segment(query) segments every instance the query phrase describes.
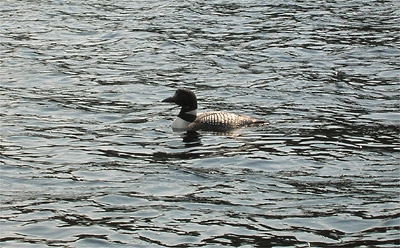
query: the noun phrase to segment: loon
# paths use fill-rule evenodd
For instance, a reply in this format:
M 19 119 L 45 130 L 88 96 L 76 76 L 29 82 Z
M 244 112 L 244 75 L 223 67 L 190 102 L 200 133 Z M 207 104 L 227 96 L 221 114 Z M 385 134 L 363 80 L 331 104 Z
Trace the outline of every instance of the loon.
M 227 132 L 241 127 L 252 126 L 261 126 L 269 123 L 264 121 L 250 117 L 250 116 L 224 112 L 220 111 L 215 111 L 197 114 L 197 99 L 195 94 L 190 89 L 178 89 L 173 96 L 162 100 L 162 102 L 167 102 L 174 103 L 182 107 L 172 126 L 173 131 L 196 131 L 200 130 L 204 131 Z

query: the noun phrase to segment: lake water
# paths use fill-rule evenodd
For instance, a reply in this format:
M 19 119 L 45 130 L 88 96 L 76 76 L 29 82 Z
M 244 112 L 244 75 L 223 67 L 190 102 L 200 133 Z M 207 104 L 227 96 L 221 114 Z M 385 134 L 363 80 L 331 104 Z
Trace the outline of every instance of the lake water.
M 0 247 L 319 247 L 400 247 L 399 167 L 400 157 L 399 71 L 400 67 L 400 1 L 240 1 L 56 1 L 3 1 L 0 7 L 0 39 L 1 127 L 0 131 L 1 197 Z M 200 111 L 223 110 L 246 114 L 269 121 L 270 125 L 258 128 L 247 128 L 224 134 L 201 132 L 194 135 L 172 132 L 171 125 L 180 108 L 159 102 L 181 87 L 190 88 L 198 95 Z

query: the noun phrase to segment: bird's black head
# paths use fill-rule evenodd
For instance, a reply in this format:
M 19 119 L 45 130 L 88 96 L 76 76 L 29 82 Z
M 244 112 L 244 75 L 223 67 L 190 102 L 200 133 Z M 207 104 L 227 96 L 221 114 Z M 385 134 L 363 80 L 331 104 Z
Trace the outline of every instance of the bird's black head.
M 197 109 L 197 100 L 196 96 L 191 90 L 187 89 L 178 89 L 173 96 L 165 99 L 161 102 L 171 102 L 176 104 L 182 107 L 182 109 L 186 112 Z

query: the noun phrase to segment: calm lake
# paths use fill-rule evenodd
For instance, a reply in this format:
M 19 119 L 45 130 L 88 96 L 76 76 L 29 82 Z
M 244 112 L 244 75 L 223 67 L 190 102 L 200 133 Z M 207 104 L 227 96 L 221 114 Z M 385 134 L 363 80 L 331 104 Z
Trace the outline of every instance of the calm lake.
M 1 188 L 0 247 L 391 247 L 400 246 L 400 200 L 399 196 L 400 162 L 400 1 L 390 1 L 234 1 L 96 1 L 3 1 L 0 7 L 0 148 Z M 221 110 L 248 115 L 269 121 L 269 126 L 242 129 L 229 133 L 200 132 L 193 134 L 172 132 L 171 125 L 180 108 L 160 102 L 183 86 L 197 93 L 200 111 Z

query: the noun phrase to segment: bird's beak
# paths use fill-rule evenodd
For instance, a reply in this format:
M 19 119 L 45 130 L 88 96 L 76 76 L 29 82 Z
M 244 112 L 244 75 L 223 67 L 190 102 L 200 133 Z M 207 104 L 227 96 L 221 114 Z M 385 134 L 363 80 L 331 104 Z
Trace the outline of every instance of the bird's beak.
M 175 98 L 174 97 L 171 97 L 167 98 L 161 101 L 164 102 L 170 102 L 174 103 L 175 102 Z

